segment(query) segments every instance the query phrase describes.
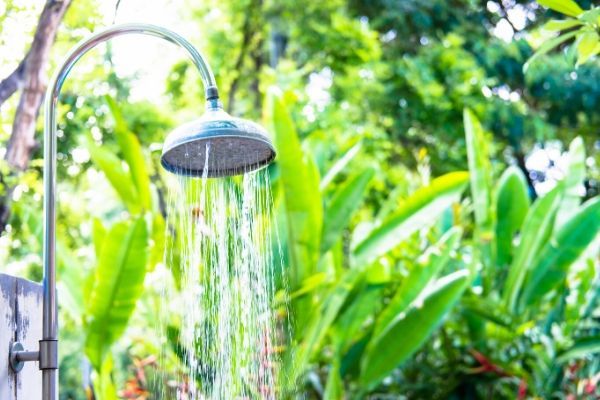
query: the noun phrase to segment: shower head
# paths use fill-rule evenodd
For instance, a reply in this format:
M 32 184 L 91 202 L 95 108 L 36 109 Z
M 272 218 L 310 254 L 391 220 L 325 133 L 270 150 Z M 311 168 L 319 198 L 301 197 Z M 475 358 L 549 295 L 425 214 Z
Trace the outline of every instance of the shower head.
M 167 136 L 163 148 L 161 163 L 166 170 L 179 175 L 199 177 L 220 177 L 238 175 L 258 169 L 271 163 L 276 155 L 274 148 L 264 128 L 255 123 L 242 119 L 232 117 L 220 108 L 211 108 L 200 118 L 177 128 Z

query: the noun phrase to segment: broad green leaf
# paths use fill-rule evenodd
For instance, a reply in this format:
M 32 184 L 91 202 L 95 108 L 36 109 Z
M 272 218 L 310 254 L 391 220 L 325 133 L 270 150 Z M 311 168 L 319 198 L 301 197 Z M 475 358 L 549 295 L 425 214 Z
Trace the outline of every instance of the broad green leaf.
M 343 384 L 340 373 L 340 360 L 338 354 L 334 354 L 330 367 L 324 393 L 323 400 L 339 400 L 344 398 L 344 389 Z
M 528 192 L 528 185 L 525 176 L 519 168 L 511 166 L 504 172 L 499 181 L 496 193 L 497 220 L 496 225 L 496 250 L 497 264 L 501 266 L 510 264 L 512 257 L 512 244 L 516 233 L 520 230 L 530 205 L 530 200 Z
M 106 235 L 95 271 L 95 279 L 94 286 L 89 295 L 89 301 L 86 308 L 86 330 L 87 336 L 85 346 L 86 354 L 94 367 L 99 370 L 111 344 L 115 342 L 122 334 L 142 292 L 146 269 L 148 234 L 144 217 L 139 217 L 131 223 L 123 222 L 116 223 Z
M 570 144 L 568 153 L 564 182 L 565 191 L 556 218 L 555 229 L 559 228 L 566 221 L 577 211 L 581 203 L 582 197 L 585 193 L 584 183 L 586 176 L 586 170 L 585 161 L 586 157 L 584 141 L 580 137 L 576 137 Z
M 105 148 L 98 146 L 91 139 L 87 141 L 87 147 L 93 162 L 104 174 L 118 194 L 131 214 L 135 214 L 139 213 L 140 209 L 139 197 L 138 196 L 129 174 L 123 167 L 122 162 L 117 156 Z
M 491 202 L 491 167 L 487 142 L 483 129 L 479 121 L 472 111 L 464 108 L 463 116 L 466 144 L 468 159 L 471 197 L 473 204 L 476 225 L 474 235 L 477 244 L 475 258 L 485 266 L 492 266 L 494 262 L 494 251 L 492 243 L 493 235 L 493 216 Z M 484 290 L 488 290 L 491 285 L 490 271 L 488 267 L 484 272 Z
M 597 54 L 598 44 L 600 39 L 597 32 L 593 31 L 583 31 L 578 37 L 577 50 L 578 56 L 576 65 L 578 66 L 583 64 L 587 61 L 593 56 Z
M 318 171 L 313 161 L 303 153 L 294 125 L 283 101 L 282 95 L 274 90 L 270 90 L 269 94 L 271 123 L 278 155 L 278 161 L 283 189 L 287 229 L 287 243 L 290 260 L 292 264 L 291 285 L 292 290 L 298 289 L 300 284 L 315 271 L 320 252 L 323 212 L 320 194 Z
M 113 363 L 112 356 L 108 356 L 102 364 L 100 369 L 93 374 L 94 392 L 95 398 L 98 400 L 118 400 L 117 391 L 112 378 L 113 370 Z
M 325 297 L 318 308 L 313 311 L 311 320 L 308 327 L 304 338 L 298 349 L 294 352 L 292 365 L 288 366 L 290 375 L 297 376 L 303 374 L 313 353 L 319 349 L 322 342 L 339 313 L 349 294 L 354 288 L 362 275 L 362 271 L 358 269 L 353 269 L 347 271 L 344 275 Z
M 536 262 L 530 270 L 523 290 L 522 305 L 526 306 L 539 301 L 549 292 L 563 282 L 571 265 L 581 256 L 587 247 L 596 237 L 600 231 L 600 198 L 596 198 L 589 201 L 573 216 L 569 219 L 543 248 Z
M 415 232 L 430 225 L 449 207 L 458 201 L 468 182 L 468 172 L 453 172 L 434 179 L 430 185 L 419 189 L 401 204 L 398 210 L 384 221 L 380 226 L 376 228 L 354 248 L 353 255 L 357 264 L 369 263 L 395 247 Z
M 361 368 L 360 383 L 368 388 L 373 388 L 394 370 L 410 357 L 424 344 L 443 321 L 444 317 L 454 306 L 469 283 L 469 273 L 466 269 L 453 273 L 441 279 L 405 312 L 397 317 L 390 326 L 369 344 L 361 362 Z
M 584 12 L 575 1 L 571 0 L 536 0 L 539 4 L 546 7 L 558 12 L 569 16 L 576 17 Z
M 58 274 L 60 278 L 57 283 L 61 301 L 61 308 L 69 312 L 74 320 L 80 320 L 83 314 L 85 277 L 85 270 L 71 249 L 65 245 L 65 241 L 60 236 L 57 240 L 57 253 L 60 255 L 57 260 L 58 264 Z
M 503 301 L 508 311 L 512 314 L 516 309 L 518 297 L 521 291 L 522 285 L 528 270 L 533 264 L 539 252 L 545 244 L 551 233 L 557 211 L 562 197 L 563 188 L 561 184 L 543 197 L 538 199 L 529 210 L 525 218 L 521 232 L 521 237 L 520 242 L 514 253 L 514 257 L 510 267 L 503 291 Z
M 343 231 L 347 226 L 354 212 L 361 204 L 367 187 L 374 174 L 373 168 L 368 168 L 363 171 L 350 178 L 347 182 L 340 186 L 327 206 L 324 218 L 322 239 L 321 246 L 321 252 L 324 253 L 339 239 Z
M 571 39 L 577 35 L 578 31 L 572 31 L 559 36 L 555 38 L 549 40 L 545 42 L 539 48 L 528 60 L 523 67 L 523 72 L 527 72 L 530 65 L 540 57 L 570 39 Z
M 574 344 L 568 349 L 558 354 L 556 361 L 561 364 L 573 360 L 583 358 L 587 356 L 591 356 L 595 354 L 600 352 L 600 336 L 593 336 L 591 337 L 587 337 L 576 339 Z
M 347 306 L 336 322 L 332 336 L 335 337 L 335 343 L 340 353 L 345 352 L 347 348 L 352 342 L 363 330 L 366 320 L 378 310 L 382 306 L 381 301 L 383 295 L 381 286 L 368 285 L 357 294 L 352 300 L 349 306 Z
M 102 246 L 106 237 L 107 231 L 99 218 L 94 218 L 92 224 L 92 237 L 96 258 L 97 259 L 99 258 L 102 248 Z
M 373 336 L 376 337 L 388 327 L 396 317 L 406 310 L 410 305 L 421 293 L 425 288 L 447 264 L 451 257 L 451 253 L 455 250 L 459 243 L 462 232 L 460 228 L 454 227 L 443 235 L 437 243 L 429 248 L 423 256 L 413 265 L 408 274 L 402 281 L 396 292 L 386 307 L 377 318 Z
M 145 210 L 151 210 L 151 189 L 150 179 L 145 160 L 142 148 L 136 135 L 129 131 L 116 102 L 111 97 L 107 96 L 105 98 L 108 104 L 115 122 L 115 134 L 121 151 L 125 160 L 129 167 L 131 177 L 137 191 L 141 207 Z
M 469 171 L 471 194 L 473 202 L 476 223 L 481 234 L 491 234 L 492 219 L 491 210 L 491 168 L 487 146 L 487 143 L 482 126 L 477 118 L 470 109 L 465 109 L 463 115 L 467 151 L 468 157 Z
M 333 165 L 327 172 L 320 182 L 320 189 L 323 190 L 328 187 L 328 186 L 334 179 L 352 160 L 358 153 L 362 147 L 362 143 L 359 142 L 349 149 L 340 159 L 336 161 Z
M 551 20 L 543 25 L 543 29 L 549 31 L 559 31 L 569 29 L 577 26 L 581 26 L 583 23 L 576 19 L 567 19 L 565 20 Z

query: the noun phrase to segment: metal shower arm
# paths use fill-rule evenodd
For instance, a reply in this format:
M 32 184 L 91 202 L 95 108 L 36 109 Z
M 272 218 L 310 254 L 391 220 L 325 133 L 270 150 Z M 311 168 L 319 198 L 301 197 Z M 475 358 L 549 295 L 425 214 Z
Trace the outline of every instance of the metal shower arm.
M 43 261 L 44 269 L 43 288 L 43 333 L 38 352 L 26 351 L 16 345 L 11 354 L 11 364 L 16 371 L 21 362 L 39 361 L 39 367 L 42 371 L 42 400 L 57 400 L 57 387 L 58 349 L 57 343 L 58 333 L 58 314 L 56 298 L 56 125 L 56 108 L 60 92 L 64 82 L 75 63 L 85 54 L 97 45 L 117 36 L 125 34 L 143 34 L 162 38 L 179 46 L 186 50 L 200 73 L 204 86 L 209 107 L 219 107 L 218 93 L 214 76 L 211 69 L 205 59 L 190 42 L 174 32 L 158 26 L 147 24 L 123 24 L 109 27 L 94 34 L 78 43 L 66 58 L 50 82 L 46 92 L 45 103 L 44 147 L 44 234 Z

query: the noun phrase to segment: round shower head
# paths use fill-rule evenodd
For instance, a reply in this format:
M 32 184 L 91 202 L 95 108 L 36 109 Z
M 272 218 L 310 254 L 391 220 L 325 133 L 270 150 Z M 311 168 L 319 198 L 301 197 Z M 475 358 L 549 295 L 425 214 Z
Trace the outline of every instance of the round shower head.
M 265 130 L 257 124 L 250 121 L 232 117 L 221 109 L 210 109 L 200 118 L 177 128 L 167 136 L 163 148 L 161 163 L 166 170 L 179 175 L 202 177 L 221 177 L 241 174 L 258 169 L 271 163 L 275 157 L 275 150 Z

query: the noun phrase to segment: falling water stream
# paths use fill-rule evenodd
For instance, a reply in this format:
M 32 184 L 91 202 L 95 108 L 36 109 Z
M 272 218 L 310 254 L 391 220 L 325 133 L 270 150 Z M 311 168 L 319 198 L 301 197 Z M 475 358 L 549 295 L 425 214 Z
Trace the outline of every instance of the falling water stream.
M 176 354 L 180 365 L 177 382 L 169 387 L 163 382 L 162 399 L 275 399 L 277 357 L 275 347 L 277 342 L 273 306 L 274 291 L 273 276 L 274 252 L 272 222 L 272 202 L 268 173 L 263 169 L 234 177 L 214 179 L 185 177 L 173 175 L 169 186 L 167 202 L 167 243 L 164 263 L 173 271 L 175 285 L 165 285 L 162 297 L 162 316 L 159 329 L 166 333 L 163 351 L 163 363 L 170 352 Z M 207 166 L 210 158 L 210 147 L 192 148 L 188 151 L 205 151 Z

